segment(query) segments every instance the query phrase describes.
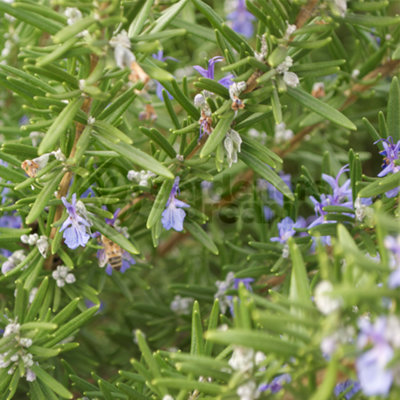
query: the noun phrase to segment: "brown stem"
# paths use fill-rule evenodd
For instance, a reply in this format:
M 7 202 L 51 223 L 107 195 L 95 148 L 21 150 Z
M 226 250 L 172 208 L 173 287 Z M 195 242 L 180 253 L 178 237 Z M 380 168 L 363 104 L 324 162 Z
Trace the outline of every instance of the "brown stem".
M 66 196 L 72 179 L 73 175 L 71 171 L 67 171 L 61 180 L 57 194 L 57 199 L 61 199 L 61 198 Z M 85 127 L 83 123 L 75 122 L 75 136 L 74 141 L 69 157 L 71 160 L 75 154 L 78 141 Z M 86 97 L 82 105 L 81 109 L 86 115 L 89 111 L 92 103 L 92 98 Z M 61 205 L 57 206 L 53 222 L 53 224 L 58 221 L 61 217 L 65 206 Z M 51 270 L 53 266 L 53 261 L 54 255 L 51 254 L 45 261 L 44 268 L 48 270 Z M 91 72 L 95 67 L 98 60 L 98 56 L 92 55 L 91 60 Z M 57 232 L 58 228 L 53 226 L 50 233 L 50 239 L 54 239 Z

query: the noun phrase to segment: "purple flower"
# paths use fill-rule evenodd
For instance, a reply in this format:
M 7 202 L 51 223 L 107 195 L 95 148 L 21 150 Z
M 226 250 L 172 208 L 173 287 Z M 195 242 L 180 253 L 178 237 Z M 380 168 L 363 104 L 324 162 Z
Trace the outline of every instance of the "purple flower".
M 378 175 L 378 177 L 383 177 L 390 173 L 395 173 L 400 171 L 400 166 L 399 162 L 400 158 L 400 139 L 395 145 L 391 136 L 387 139 L 380 139 L 374 143 L 381 141 L 384 148 L 385 149 L 379 153 L 384 157 L 384 161 L 382 165 L 382 171 Z M 386 192 L 386 196 L 389 198 L 393 198 L 400 192 L 400 188 L 397 187 Z
M 21 228 L 22 224 L 22 221 L 20 216 L 9 215 L 5 215 L 1 217 L 0 218 L 0 227 L 3 228 L 12 228 L 16 229 Z
M 246 289 L 251 292 L 253 291 L 251 285 L 252 282 L 254 282 L 254 278 L 234 278 L 233 283 L 233 289 L 237 290 L 239 287 L 240 283 L 243 283 Z M 230 311 L 232 316 L 234 316 L 233 296 L 228 295 L 227 297 L 226 295 L 227 302 L 229 305 Z
M 394 289 L 400 286 L 400 235 L 398 235 L 397 238 L 390 236 L 386 236 L 384 243 L 385 247 L 392 253 L 391 266 L 395 269 L 390 275 L 388 284 L 389 288 Z
M 361 387 L 359 382 L 351 379 L 338 383 L 335 387 L 334 392 L 335 396 L 338 396 L 345 392 L 344 396 L 346 400 L 350 400 L 356 393 L 360 391 Z
M 87 228 L 90 227 L 90 223 L 78 214 L 77 207 L 76 196 L 75 192 L 72 196 L 71 204 L 68 202 L 65 197 L 60 198 L 67 210 L 68 216 L 62 225 L 60 232 L 64 231 L 63 236 L 66 245 L 71 249 L 75 249 L 79 246 L 84 247 L 90 238 L 90 236 L 87 232 Z
M 167 230 L 172 228 L 177 231 L 183 231 L 183 222 L 186 215 L 185 211 L 181 208 L 187 208 L 191 206 L 182 201 L 175 198 L 179 190 L 179 184 L 180 178 L 176 177 L 168 200 L 165 209 L 162 214 L 162 220 L 161 220 L 163 227 Z
M 380 395 L 387 395 L 390 389 L 393 379 L 393 371 L 387 368 L 388 363 L 393 359 L 394 352 L 387 340 L 387 321 L 386 317 L 379 317 L 373 325 L 366 319 L 360 319 L 359 326 L 361 331 L 358 338 L 358 347 L 363 348 L 368 345 L 372 347 L 358 358 L 356 362 L 358 377 L 363 393 L 369 396 Z
M 163 50 L 160 50 L 156 53 L 158 54 L 152 54 L 152 57 L 157 60 L 164 62 L 166 60 L 172 60 L 177 62 L 180 61 L 175 58 L 169 56 L 165 57 L 163 55 Z M 162 102 L 163 100 L 162 90 L 164 89 L 164 88 L 162 84 L 158 81 L 156 81 L 157 86 L 156 89 L 156 93 L 158 97 Z M 171 99 L 173 98 L 171 94 L 167 91 L 166 90 L 169 99 Z
M 234 31 L 243 35 L 248 38 L 252 37 L 254 29 L 252 21 L 256 19 L 251 13 L 246 10 L 245 0 L 238 0 L 236 10 L 231 13 L 227 16 L 227 19 L 232 21 L 232 27 Z
M 400 171 L 400 165 L 396 163 L 400 157 L 400 139 L 395 145 L 391 136 L 387 139 L 381 139 L 384 150 L 379 153 L 384 156 L 384 161 L 382 165 L 383 170 L 378 174 L 378 177 L 383 177 L 390 173 L 395 173 Z
M 220 56 L 218 56 L 211 58 L 208 62 L 208 67 L 209 68 L 205 69 L 198 65 L 192 67 L 197 71 L 198 72 L 204 77 L 209 79 L 214 80 L 214 77 L 215 63 L 220 62 L 224 60 L 224 58 Z M 222 85 L 227 88 L 232 84 L 232 78 L 234 77 L 231 73 L 220 80 L 218 82 Z
M 260 392 L 264 392 L 268 390 L 272 393 L 277 393 L 282 389 L 284 384 L 291 382 L 291 376 L 287 373 L 276 376 L 269 384 L 264 384 L 260 385 L 258 389 Z
M 299 219 L 296 223 L 289 217 L 285 217 L 278 225 L 279 233 L 279 237 L 271 237 L 270 240 L 274 242 L 278 242 L 282 244 L 283 244 L 287 243 L 288 239 L 293 236 L 296 233 L 295 228 L 301 228 L 305 227 L 305 222 L 303 218 Z
M 339 180 L 341 175 L 345 172 L 349 171 L 346 164 L 346 166 L 342 167 L 339 172 L 335 178 L 325 174 L 322 174 L 322 178 L 331 186 L 333 193 L 331 194 L 321 194 L 319 202 L 311 195 L 310 198 L 314 205 L 314 209 L 317 217 L 307 228 L 311 228 L 320 224 L 329 222 L 325 220 L 325 215 L 328 213 L 322 209 L 325 207 L 330 205 L 335 206 L 340 206 L 347 207 L 351 210 L 353 209 L 352 196 L 352 191 L 350 187 L 351 180 L 349 178 L 341 187 L 339 184 Z

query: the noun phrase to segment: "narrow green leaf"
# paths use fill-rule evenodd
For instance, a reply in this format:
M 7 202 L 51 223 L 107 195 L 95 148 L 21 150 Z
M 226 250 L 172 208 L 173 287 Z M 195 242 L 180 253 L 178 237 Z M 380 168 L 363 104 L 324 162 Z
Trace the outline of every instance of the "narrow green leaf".
M 319 385 L 317 389 L 311 398 L 311 400 L 327 400 L 332 398 L 332 393 L 337 383 L 338 360 L 334 357 L 332 357 L 329 362 L 328 367 L 325 374 L 323 382 Z
M 400 140 L 400 89 L 398 79 L 397 77 L 394 77 L 391 84 L 389 92 L 389 96 L 387 112 L 388 136 L 392 137 L 395 144 L 398 140 Z
M 232 344 L 240 345 L 258 350 L 268 354 L 270 353 L 285 357 L 293 357 L 302 348 L 299 344 L 287 341 L 278 337 L 272 336 L 262 331 L 254 331 L 234 329 L 236 330 L 220 331 L 209 331 L 205 333 L 206 339 L 219 343 L 227 345 Z
M 195 87 L 200 89 L 209 91 L 218 95 L 226 99 L 230 98 L 228 89 L 223 86 L 216 81 L 206 78 L 199 78 L 199 81 L 194 83 Z
M 158 175 L 163 176 L 169 179 L 173 179 L 174 175 L 165 167 L 160 163 L 152 157 L 146 153 L 134 147 L 127 144 L 114 143 L 107 139 L 96 134 L 94 135 L 102 144 L 110 149 L 115 151 L 128 160 L 134 164 L 138 165 L 145 169 L 153 172 Z
M 201 0 L 192 0 L 192 1 L 199 11 L 205 16 L 212 26 L 220 31 L 222 31 L 222 27 L 223 19 L 209 6 Z
M 33 345 L 29 347 L 29 352 L 39 357 L 44 358 L 48 358 L 55 357 L 60 354 L 60 349 L 55 349 L 51 348 L 51 349 L 35 345 Z
M 67 321 L 74 311 L 75 311 L 80 300 L 80 298 L 77 298 L 73 299 L 60 311 L 57 314 L 51 321 L 55 324 L 59 325 Z
M 293 98 L 306 107 L 318 114 L 338 125 L 346 128 L 352 130 L 356 130 L 356 126 L 345 116 L 340 112 L 327 104 L 317 99 L 306 92 L 299 88 L 294 88 L 288 87 L 287 90 L 288 95 Z
M 140 127 L 141 132 L 145 134 L 145 135 L 156 143 L 164 150 L 167 155 L 173 159 L 175 159 L 176 156 L 176 152 L 172 146 L 168 141 L 158 130 L 153 128 L 149 129 L 144 127 Z
M 63 15 L 62 14 L 55 11 L 49 7 L 42 4 L 39 5 L 35 4 L 26 3 L 18 2 L 14 2 L 12 6 L 13 7 L 19 9 L 25 10 L 42 16 L 49 19 L 57 21 L 62 24 L 65 25 L 67 22 L 67 18 Z
M 273 168 L 281 167 L 283 160 L 275 153 L 267 147 L 263 145 L 258 141 L 251 138 L 247 136 L 243 135 L 242 138 L 242 148 L 253 155 L 269 165 Z
M 51 86 L 42 80 L 17 68 L 12 67 L 5 64 L 0 64 L 0 68 L 4 70 L 4 71 L 8 73 L 13 74 L 24 80 L 24 83 L 28 83 L 41 89 L 42 91 L 52 93 L 56 93 L 56 90 Z
M 218 325 L 219 313 L 220 309 L 219 304 L 219 300 L 215 298 L 213 305 L 209 318 L 209 320 L 207 328 L 208 331 L 214 330 L 216 329 Z M 212 342 L 207 340 L 205 344 L 204 351 L 204 355 L 209 356 L 211 356 L 213 347 L 213 343 Z
M 47 292 L 49 283 L 49 278 L 45 277 L 40 285 L 36 294 L 28 310 L 25 320 L 28 321 L 33 320 L 36 316 L 39 311 L 40 308 L 43 303 L 44 298 Z
M 197 108 L 193 104 L 192 102 L 182 91 L 175 80 L 170 81 L 172 82 L 162 82 L 165 87 L 171 94 L 174 98 L 185 110 L 194 120 L 198 120 L 200 118 L 200 114 Z
M 99 134 L 117 143 L 121 141 L 125 143 L 131 144 L 133 143 L 132 139 L 127 136 L 127 135 L 117 128 L 109 123 L 105 121 L 100 120 L 96 120 L 94 124 L 93 125 L 94 130 Z
M 139 348 L 146 363 L 154 379 L 155 378 L 161 378 L 161 373 L 158 366 L 157 362 L 154 357 L 150 349 L 147 344 L 144 336 L 141 331 L 137 330 L 136 333 L 136 337 Z M 167 391 L 164 386 L 165 385 L 161 384 L 156 386 L 160 391 L 162 395 L 166 395 Z
M 151 210 L 148 217 L 146 225 L 147 229 L 152 228 L 161 218 L 162 213 L 164 210 L 170 194 L 173 185 L 173 181 L 166 179 L 162 184 L 154 202 Z
M 367 130 L 374 142 L 379 140 L 381 137 L 374 127 L 368 120 L 367 118 L 363 117 L 362 120 Z M 383 149 L 382 144 L 378 142 L 377 145 L 380 146 L 381 151 Z
M 190 353 L 193 355 L 203 355 L 204 344 L 203 343 L 203 331 L 200 312 L 199 304 L 196 300 L 193 305 L 192 318 L 191 346 Z
M 51 347 L 58 343 L 70 335 L 79 328 L 92 318 L 92 317 L 98 310 L 100 306 L 96 305 L 88 309 L 72 319 L 67 322 L 60 327 L 51 335 L 49 340 L 45 342 L 46 347 Z
M 158 387 L 161 385 L 171 388 L 180 389 L 191 390 L 189 391 L 197 390 L 202 393 L 206 393 L 212 395 L 217 395 L 223 393 L 223 388 L 220 384 L 203 382 L 196 380 L 190 380 L 186 377 L 184 378 L 158 378 L 152 381 L 152 385 Z
M 400 172 L 396 172 L 398 173 L 388 175 L 382 178 L 377 178 L 376 180 L 360 190 L 358 194 L 359 197 L 371 197 L 380 195 L 399 186 L 400 186 Z
M 332 38 L 331 37 L 327 37 L 327 38 L 319 40 L 303 40 L 293 41 L 289 42 L 289 46 L 304 49 L 313 50 L 321 48 L 327 45 L 332 42 Z
M 234 114 L 235 113 L 231 112 L 227 115 L 220 119 L 205 143 L 200 153 L 200 158 L 203 158 L 211 154 L 222 141 L 227 133 L 234 118 Z
M 64 171 L 62 171 L 57 174 L 53 174 L 53 179 L 50 180 L 47 185 L 45 185 L 41 191 L 37 196 L 35 201 L 26 219 L 26 224 L 30 224 L 34 222 L 39 216 L 43 210 L 48 204 L 48 202 L 56 190 L 64 174 Z
M 139 34 L 142 30 L 146 22 L 151 11 L 152 6 L 154 2 L 154 0 L 147 0 L 143 6 L 141 7 L 140 11 L 133 20 L 130 25 L 128 31 L 128 36 L 130 39 L 134 38 L 139 35 Z
M 257 158 L 243 149 L 239 154 L 239 158 L 258 174 L 265 179 L 275 187 L 283 194 L 291 200 L 295 200 L 293 194 L 287 185 L 283 181 L 276 172 Z
M 151 29 L 151 33 L 154 33 L 162 31 L 179 13 L 185 6 L 187 4 L 188 0 L 181 0 L 167 8 L 155 22 L 153 28 Z
M 98 218 L 92 217 L 93 228 L 98 231 L 102 234 L 125 250 L 132 254 L 139 254 L 139 252 L 135 246 L 122 234 L 102 220 Z
M 8 14 L 16 18 L 17 20 L 22 21 L 39 29 L 45 32 L 52 34 L 56 33 L 62 26 L 62 25 L 52 19 L 44 17 L 36 13 L 18 9 L 2 1 L 0 4 L 0 11 Z
M 219 251 L 217 247 L 212 239 L 202 228 L 198 223 L 192 220 L 191 221 L 187 220 L 185 220 L 185 224 L 184 222 L 185 227 L 195 239 L 196 239 L 212 253 L 212 254 L 217 255 L 219 254 Z
M 89 27 L 96 22 L 96 18 L 93 16 L 88 16 L 82 18 L 75 22 L 71 25 L 67 25 L 53 36 L 53 43 L 60 43 L 64 42 L 69 39 L 76 36 L 81 32 Z
M 67 40 L 55 48 L 52 52 L 47 54 L 44 56 L 38 58 L 36 64 L 37 67 L 42 67 L 60 58 L 78 42 L 79 38 L 77 37 L 72 37 Z
M 306 305 L 312 305 L 311 297 L 311 293 L 307 273 L 303 259 L 300 250 L 298 246 L 294 241 L 295 240 L 290 239 L 289 242 L 290 255 L 293 263 L 291 276 L 290 289 L 290 293 L 289 297 L 291 301 L 295 302 L 299 302 Z
M 383 27 L 387 27 L 391 25 L 398 25 L 400 22 L 400 17 L 382 16 L 377 16 L 362 14 L 353 14 L 347 13 L 344 19 L 347 22 L 354 25 L 359 25 L 374 28 Z
M 43 382 L 43 384 L 50 388 L 52 390 L 63 398 L 72 399 L 73 397 L 72 393 L 68 391 L 65 387 L 56 380 L 38 365 L 34 364 L 29 368 L 35 373 L 35 374 L 39 380 Z
M 51 125 L 42 141 L 39 146 L 39 150 L 38 151 L 40 155 L 53 150 L 60 137 L 64 134 L 68 127 L 73 121 L 75 117 L 83 102 L 83 98 L 77 98 L 69 103 L 61 112 Z

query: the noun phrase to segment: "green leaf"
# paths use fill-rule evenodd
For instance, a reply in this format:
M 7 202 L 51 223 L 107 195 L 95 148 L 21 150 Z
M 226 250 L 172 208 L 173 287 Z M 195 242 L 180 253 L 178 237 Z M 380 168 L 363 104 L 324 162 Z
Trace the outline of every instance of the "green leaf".
M 44 358 L 48 358 L 55 357 L 60 354 L 60 349 L 55 349 L 51 348 L 51 349 L 39 346 L 33 345 L 29 347 L 29 352 L 39 357 Z
M 203 355 L 204 344 L 203 341 L 203 332 L 200 311 L 199 304 L 196 300 L 193 305 L 192 318 L 191 342 L 191 346 L 190 353 L 193 355 Z
M 353 25 L 359 25 L 368 27 L 373 28 L 383 27 L 387 27 L 391 25 L 398 25 L 400 22 L 400 17 L 380 16 L 375 16 L 363 14 L 353 14 L 347 13 L 344 19 L 347 22 Z
M 217 29 L 221 32 L 222 31 L 222 27 L 223 19 L 209 6 L 201 0 L 192 0 L 192 1 L 197 8 L 207 19 L 212 26 Z
M 158 378 L 153 380 L 152 383 L 156 388 L 160 386 L 185 390 L 191 390 L 189 391 L 197 390 L 203 393 L 213 395 L 217 395 L 222 393 L 224 389 L 221 385 L 215 383 L 211 383 L 201 382 L 197 380 L 191 380 L 186 377 L 184 378 Z
M 72 393 L 68 391 L 65 387 L 56 380 L 44 370 L 36 364 L 33 364 L 30 368 L 35 374 L 40 381 L 46 386 L 63 398 L 72 399 L 73 397 Z
M 318 386 L 318 388 L 311 398 L 311 400 L 327 400 L 332 398 L 332 393 L 337 383 L 338 360 L 334 357 L 332 357 L 329 362 L 328 367 L 325 374 L 323 382 Z
M 230 112 L 227 116 L 225 116 L 219 120 L 216 126 L 211 133 L 204 145 L 200 153 L 200 158 L 203 158 L 211 154 L 222 141 L 227 133 L 234 118 L 234 113 Z
M 134 147 L 127 144 L 114 143 L 107 139 L 96 134 L 94 135 L 102 144 L 110 149 L 115 151 L 128 160 L 134 164 L 138 165 L 145 169 L 153 172 L 158 175 L 165 177 L 169 179 L 173 179 L 174 175 L 165 167 L 152 157 L 146 153 Z
M 33 320 L 39 311 L 40 308 L 43 303 L 45 297 L 48 289 L 49 279 L 48 277 L 45 277 L 41 283 L 37 292 L 30 306 L 26 315 L 25 320 L 28 321 Z
M 94 314 L 98 311 L 100 305 L 95 305 L 80 314 L 67 322 L 58 328 L 49 338 L 45 343 L 45 347 L 51 347 L 59 343 L 59 342 L 67 337 L 77 330 L 89 320 L 91 319 Z
M 78 42 L 79 38 L 75 37 L 72 37 L 67 40 L 61 44 L 56 47 L 52 52 L 47 54 L 44 56 L 38 58 L 36 64 L 37 67 L 42 67 L 60 58 Z
M 376 180 L 360 190 L 358 194 L 359 197 L 371 197 L 380 195 L 399 186 L 400 186 L 400 172 L 393 174 L 389 174 L 382 178 L 377 178 Z
M 157 362 L 154 357 L 150 349 L 147 344 L 144 336 L 141 331 L 137 330 L 136 335 L 137 343 L 144 359 L 153 377 L 153 378 L 157 378 L 161 377 L 161 373 L 158 366 Z M 160 391 L 163 396 L 167 394 L 167 390 L 166 390 L 164 385 L 161 384 L 156 386 Z
M 40 143 L 38 152 L 41 155 L 47 152 L 54 150 L 56 144 L 60 138 L 65 132 L 74 119 L 83 102 L 83 98 L 76 98 L 76 99 L 68 103 L 68 105 L 64 108 L 51 125 L 41 143 Z
M 0 3 L 0 11 L 8 14 L 16 18 L 17 20 L 22 21 L 39 29 L 45 32 L 48 32 L 52 34 L 56 33 L 62 26 L 62 25 L 52 19 L 43 17 L 43 16 L 36 13 L 18 9 L 2 1 Z
M 27 330 L 53 330 L 57 328 L 59 326 L 58 325 L 52 322 L 29 322 L 22 324 L 20 328 L 22 331 Z
M 258 174 L 265 179 L 275 187 L 283 194 L 291 200 L 295 200 L 293 194 L 289 188 L 275 171 L 274 171 L 268 166 L 245 150 L 243 148 L 239 154 L 239 158 Z
M 271 166 L 273 168 L 281 167 L 283 160 L 275 153 L 267 147 L 263 145 L 257 141 L 247 136 L 243 135 L 242 138 L 242 149 L 246 152 L 250 153 L 257 158 Z
M 194 83 L 195 87 L 203 90 L 207 90 L 220 96 L 226 99 L 230 98 L 228 89 L 223 86 L 216 81 L 206 78 L 202 77 L 204 78 L 199 78 L 199 81 Z
M 295 357 L 296 353 L 301 349 L 300 345 L 280 338 L 272 336 L 262 331 L 253 331 L 234 329 L 236 330 L 220 331 L 209 331 L 205 333 L 206 339 L 218 343 L 227 345 L 234 344 L 252 348 L 263 352 L 267 354 L 271 353 L 279 356 L 288 357 Z
M 317 99 L 306 92 L 299 88 L 295 88 L 287 87 L 287 94 L 303 105 L 316 113 L 338 125 L 351 130 L 357 130 L 356 126 L 346 117 L 342 113 L 323 102 Z
M 311 293 L 306 269 L 301 253 L 298 246 L 293 239 L 289 239 L 289 243 L 290 255 L 293 263 L 291 276 L 290 289 L 290 293 L 289 297 L 291 301 L 300 303 L 311 306 L 312 304 L 311 297 Z
M 162 31 L 179 13 L 185 6 L 187 4 L 188 0 L 181 0 L 179 1 L 162 12 L 161 16 L 154 22 L 154 25 L 152 29 L 151 28 L 151 33 L 154 33 Z
M 133 143 L 132 139 L 127 136 L 127 135 L 117 128 L 109 123 L 105 121 L 100 120 L 96 120 L 94 124 L 93 125 L 94 130 L 99 134 L 116 143 L 120 141 L 124 142 L 125 143 L 131 144 Z
M 219 316 L 219 312 L 220 308 L 219 305 L 219 300 L 215 298 L 213 305 L 209 318 L 209 320 L 207 328 L 208 331 L 214 330 L 217 328 Z M 212 342 L 207 340 L 204 347 L 204 354 L 207 356 L 211 356 L 213 347 L 213 343 Z
M 93 224 L 93 228 L 98 231 L 112 241 L 128 252 L 132 254 L 139 254 L 139 252 L 135 246 L 122 234 L 102 220 L 98 218 L 93 217 L 91 220 Z
M 200 114 L 196 107 L 194 106 L 192 102 L 182 91 L 177 84 L 176 80 L 172 80 L 171 82 L 163 82 L 164 87 L 169 91 L 174 98 L 185 110 L 194 120 L 198 120 L 200 118 Z
M 64 171 L 52 175 L 53 177 L 44 187 L 41 191 L 37 196 L 35 201 L 26 219 L 26 224 L 31 224 L 36 220 L 47 205 L 51 197 L 53 197 L 56 190 L 61 180 L 64 175 Z
M 131 39 L 136 37 L 142 30 L 146 22 L 151 11 L 152 6 L 154 2 L 154 0 L 147 0 L 143 6 L 141 7 L 140 11 L 136 16 L 131 23 L 129 27 L 128 33 L 128 37 Z
M 395 144 L 400 138 L 400 89 L 398 79 L 397 77 L 394 77 L 391 84 L 389 92 L 389 98 L 388 102 L 387 115 L 388 135 L 392 137 Z
M 185 224 L 185 227 L 195 239 L 196 239 L 209 250 L 212 254 L 217 255 L 219 254 L 219 251 L 217 247 L 212 239 L 202 228 L 198 223 L 192 220 L 193 221 L 186 220 L 184 226 Z
M 170 194 L 173 184 L 173 180 L 164 180 L 163 184 L 162 184 L 154 202 L 151 210 L 148 217 L 146 225 L 147 229 L 152 228 L 161 218 L 162 213 L 164 210 Z
M 140 127 L 141 132 L 160 146 L 170 158 L 175 159 L 176 155 L 176 152 L 172 146 L 165 137 L 158 130 L 154 128 L 150 129 L 144 127 Z
M 69 318 L 76 309 L 80 300 L 80 298 L 76 298 L 74 299 L 73 299 L 60 311 L 57 314 L 51 321 L 55 324 L 59 325 L 63 323 L 69 319 Z
M 73 37 L 75 37 L 81 32 L 86 29 L 93 24 L 96 23 L 96 18 L 93 16 L 88 16 L 80 19 L 75 22 L 71 25 L 67 25 L 53 36 L 53 43 L 61 43 Z

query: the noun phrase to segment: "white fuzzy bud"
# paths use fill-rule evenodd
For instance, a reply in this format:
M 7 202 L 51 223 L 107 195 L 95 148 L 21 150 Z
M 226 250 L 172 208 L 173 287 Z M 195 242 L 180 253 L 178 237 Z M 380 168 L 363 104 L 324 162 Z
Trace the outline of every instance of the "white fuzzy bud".
M 291 87 L 296 87 L 300 84 L 298 76 L 293 72 L 287 71 L 283 73 L 283 79 L 286 84 L 287 85 Z
M 41 255 L 45 258 L 49 245 L 48 239 L 47 237 L 42 235 L 37 241 L 36 244 Z
M 314 295 L 314 299 L 317 307 L 323 314 L 327 315 L 331 313 L 340 308 L 342 302 L 336 298 L 330 297 L 330 293 L 333 289 L 333 285 L 328 281 L 321 281 L 316 285 Z
M 201 108 L 205 106 L 206 105 L 206 101 L 204 96 L 203 95 L 199 93 L 194 98 L 194 105 L 199 108 Z

